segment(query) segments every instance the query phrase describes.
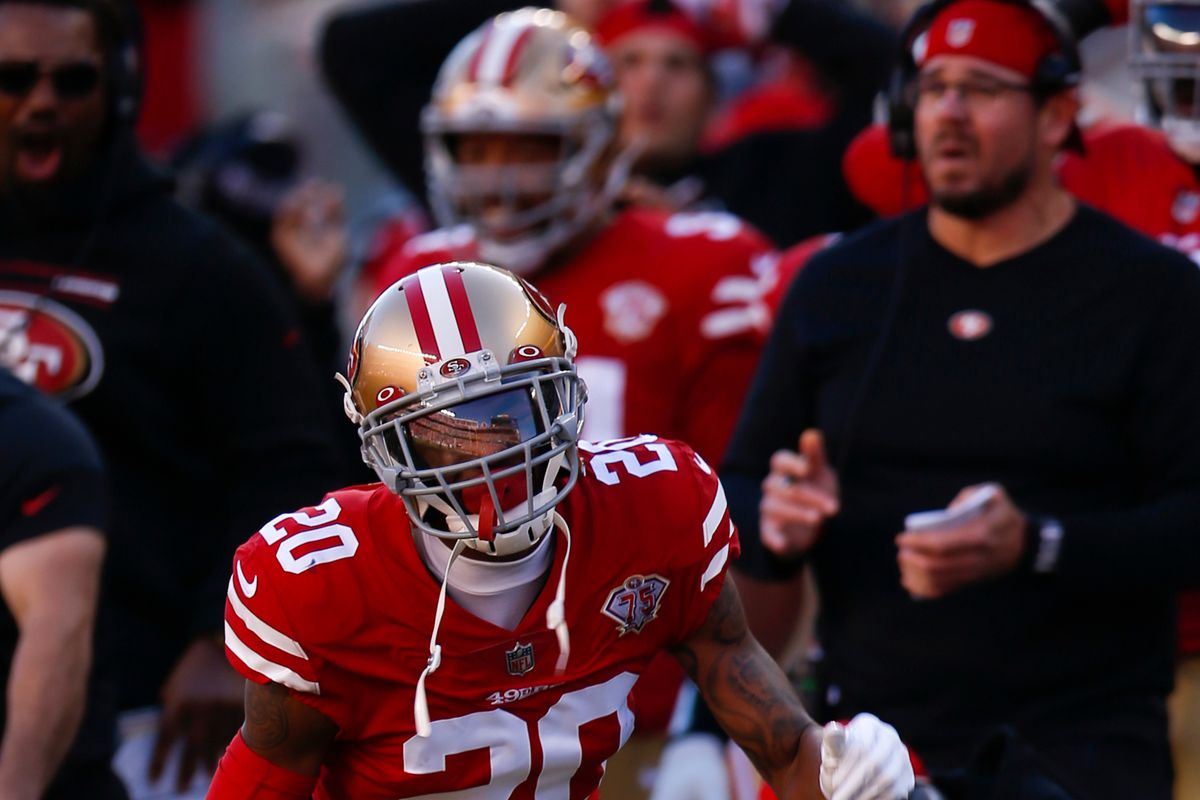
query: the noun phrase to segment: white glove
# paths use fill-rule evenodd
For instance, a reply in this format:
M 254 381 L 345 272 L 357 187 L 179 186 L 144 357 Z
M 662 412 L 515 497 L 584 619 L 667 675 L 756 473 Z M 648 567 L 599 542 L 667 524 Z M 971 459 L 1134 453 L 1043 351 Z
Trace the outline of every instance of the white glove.
M 659 766 L 650 800 L 729 800 L 731 794 L 723 744 L 717 737 L 710 734 L 689 734 L 672 741 L 665 749 Z
M 856 715 L 845 727 L 836 722 L 825 725 L 821 754 L 820 787 L 827 800 L 904 800 L 913 788 L 915 782 L 909 754 L 894 728 L 870 714 Z

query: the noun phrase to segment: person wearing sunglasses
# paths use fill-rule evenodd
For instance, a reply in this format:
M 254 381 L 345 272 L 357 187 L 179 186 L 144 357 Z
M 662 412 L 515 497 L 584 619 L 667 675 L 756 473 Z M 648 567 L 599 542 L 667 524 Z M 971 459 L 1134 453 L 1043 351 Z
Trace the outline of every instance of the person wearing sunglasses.
M 113 727 L 123 731 L 117 767 L 132 796 L 167 797 L 180 786 L 207 787 L 209 767 L 242 720 L 242 683 L 224 660 L 220 637 L 227 564 L 238 544 L 265 519 L 315 498 L 322 487 L 345 476 L 333 445 L 334 421 L 326 410 L 296 322 L 264 267 L 215 223 L 177 204 L 170 180 L 146 162 L 133 135 L 140 77 L 122 0 L 0 0 L 0 363 L 73 409 L 89 428 L 110 468 L 114 518 L 104 594 L 111 605 L 111 669 L 120 719 L 87 741 L 96 758 L 109 761 Z M 269 414 L 250 408 L 247 397 L 268 404 Z M 100 792 L 82 791 L 72 797 L 101 797 Z
M 10 191 L 15 186 L 31 188 L 48 186 L 54 179 L 79 175 L 88 164 L 105 128 L 105 98 L 101 88 L 102 62 L 85 41 L 64 37 L 56 41 L 53 48 L 37 48 L 15 36 L 19 31 L 8 29 L 0 32 L 0 118 L 7 134 L 0 142 L 0 161 L 3 165 L 3 182 Z

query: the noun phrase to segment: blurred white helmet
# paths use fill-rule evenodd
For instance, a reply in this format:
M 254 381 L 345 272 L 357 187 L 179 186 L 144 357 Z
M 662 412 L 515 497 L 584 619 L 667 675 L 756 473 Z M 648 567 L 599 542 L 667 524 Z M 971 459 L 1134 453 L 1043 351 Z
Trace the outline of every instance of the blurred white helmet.
M 498 15 L 465 38 L 445 61 L 421 121 L 426 144 L 426 168 L 431 204 L 439 223 L 447 227 L 467 223 L 475 230 L 481 259 L 528 276 L 609 208 L 628 172 L 628 159 L 614 153 L 620 103 L 610 66 L 590 34 L 560 12 L 545 9 L 526 8 Z M 457 137 L 466 134 L 506 134 L 556 137 L 561 143 L 557 160 L 496 166 L 459 164 L 456 151 Z

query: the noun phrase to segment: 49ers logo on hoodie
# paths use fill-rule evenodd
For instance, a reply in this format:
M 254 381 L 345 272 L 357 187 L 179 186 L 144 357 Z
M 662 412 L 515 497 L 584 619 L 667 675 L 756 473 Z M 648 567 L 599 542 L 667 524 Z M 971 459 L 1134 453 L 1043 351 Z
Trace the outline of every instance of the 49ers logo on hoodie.
M 46 393 L 64 400 L 71 400 L 85 395 L 95 387 L 101 377 L 104 365 L 103 354 L 98 337 L 90 324 L 73 311 L 46 297 L 22 292 L 0 291 L 0 365 L 10 370 L 16 377 Z

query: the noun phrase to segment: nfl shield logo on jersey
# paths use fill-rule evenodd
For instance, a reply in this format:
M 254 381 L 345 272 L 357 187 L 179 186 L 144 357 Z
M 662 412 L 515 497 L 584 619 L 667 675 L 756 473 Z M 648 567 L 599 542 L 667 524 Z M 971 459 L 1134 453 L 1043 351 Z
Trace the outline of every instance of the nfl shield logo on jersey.
M 656 617 L 665 591 L 669 584 L 668 580 L 657 575 L 642 576 L 634 575 L 626 579 L 624 584 L 611 592 L 603 609 L 603 613 L 618 623 L 618 630 L 621 636 L 631 632 L 640 633 L 644 625 Z
M 535 665 L 533 644 L 521 644 L 518 640 L 513 649 L 505 652 L 507 671 L 510 675 L 520 677 L 531 671 Z

